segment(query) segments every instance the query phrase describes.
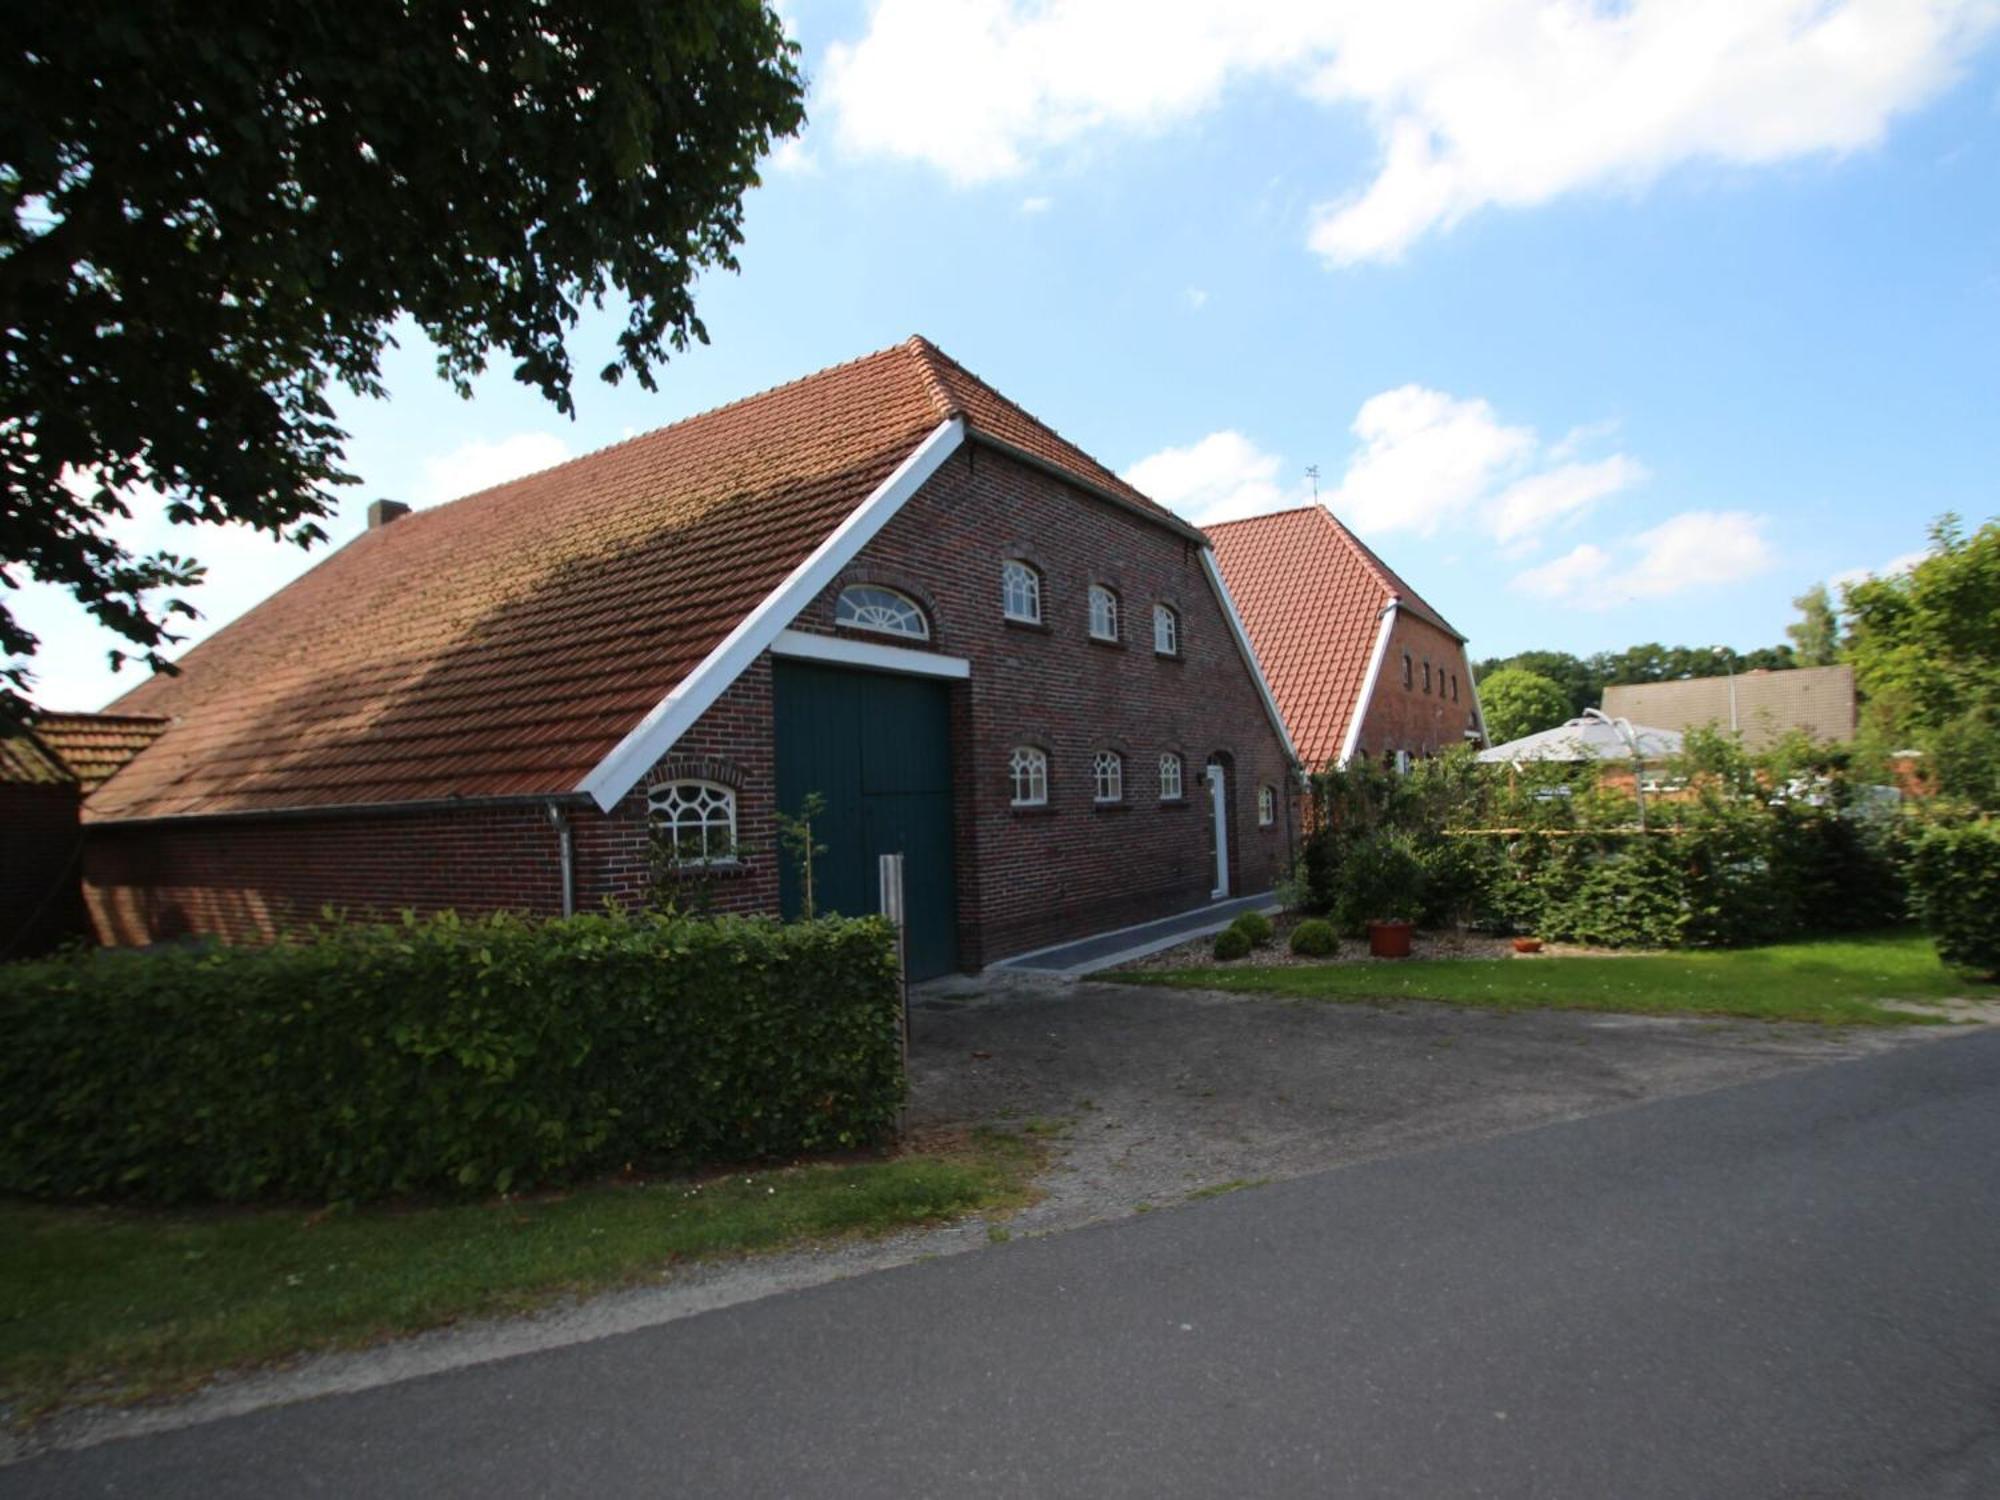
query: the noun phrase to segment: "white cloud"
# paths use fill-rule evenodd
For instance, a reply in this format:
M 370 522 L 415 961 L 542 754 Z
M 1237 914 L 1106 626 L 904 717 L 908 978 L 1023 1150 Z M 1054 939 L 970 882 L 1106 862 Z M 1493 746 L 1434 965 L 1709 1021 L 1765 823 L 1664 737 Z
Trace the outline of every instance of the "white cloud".
M 524 431 L 496 441 L 473 439 L 448 452 L 423 461 L 415 499 L 417 504 L 430 504 L 461 497 L 558 464 L 571 456 L 567 441 L 556 434 Z
M 1587 543 L 1550 562 L 1516 575 L 1512 584 L 1517 590 L 1554 603 L 1595 610 L 1743 581 L 1772 569 L 1777 559 L 1764 533 L 1765 519 L 1747 512 L 1694 510 L 1677 514 L 1663 523 L 1614 544 L 1615 551 Z
M 765 165 L 773 172 L 783 175 L 808 176 L 817 174 L 820 169 L 819 160 L 805 145 L 801 137 L 794 136 L 781 139 L 774 145 L 765 159 Z
M 1204 308 L 1209 299 L 1209 294 L 1205 289 L 1189 286 L 1184 291 L 1182 295 L 1185 305 L 1192 311 L 1198 312 Z
M 1623 453 L 1590 462 L 1573 458 L 1589 429 L 1578 428 L 1557 445 L 1544 445 L 1532 427 L 1504 424 L 1488 402 L 1406 384 L 1365 401 L 1350 428 L 1359 443 L 1339 480 L 1323 497 L 1334 512 L 1364 535 L 1410 530 L 1426 537 L 1470 528 L 1519 553 L 1539 546 L 1544 534 L 1579 519 L 1599 502 L 1648 478 L 1644 465 Z M 1297 485 L 1281 486 L 1276 478 L 1282 462 L 1239 432 L 1222 430 L 1189 447 L 1167 449 L 1135 464 L 1125 475 L 1137 487 L 1200 524 L 1268 511 L 1304 500 Z
M 1233 84 L 1277 84 L 1330 107 L 1361 110 L 1375 136 L 1380 159 L 1373 180 L 1315 210 L 1308 242 L 1333 265 L 1395 258 L 1425 234 L 1449 228 L 1486 206 L 1528 207 L 1576 190 L 1641 186 L 1678 164 L 1702 160 L 1746 167 L 1865 148 L 1880 140 L 1893 119 L 1946 88 L 2000 16 L 1995 0 L 1634 0 L 1611 6 L 1583 0 L 1440 0 L 1432 5 L 1329 5 L 1320 0 L 1152 0 L 877 0 L 861 39 L 829 47 L 819 93 L 842 151 L 924 162 L 962 184 L 1019 176 L 1050 155 L 1099 132 L 1152 133 L 1212 110 Z M 941 65 L 941 61 L 977 56 L 977 69 Z
M 1928 551 L 1916 551 L 1897 556 L 1877 568 L 1862 567 L 1841 571 L 1828 579 L 1828 589 L 1837 606 L 1845 588 L 1875 578 L 1890 578 L 1908 572 L 1930 555 Z
M 1019 206 L 1019 212 L 1025 216 L 1036 216 L 1046 214 L 1053 205 L 1053 199 L 1047 196 L 1031 196 L 1022 200 Z
M 1131 466 L 1123 476 L 1143 493 L 1201 526 L 1263 513 L 1301 503 L 1305 498 L 1297 484 L 1287 488 L 1278 481 L 1281 459 L 1260 449 L 1240 432 L 1225 430 L 1212 433 L 1189 447 L 1163 449 Z

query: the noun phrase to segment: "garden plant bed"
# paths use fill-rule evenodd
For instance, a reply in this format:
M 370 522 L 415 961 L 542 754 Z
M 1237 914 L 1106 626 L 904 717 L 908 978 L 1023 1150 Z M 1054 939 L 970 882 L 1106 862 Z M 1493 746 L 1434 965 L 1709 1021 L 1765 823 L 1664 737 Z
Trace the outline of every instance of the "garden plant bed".
M 1331 957 L 1293 956 L 1288 945 L 1290 932 L 1302 918 L 1292 913 L 1272 917 L 1276 934 L 1269 944 L 1253 948 L 1245 958 L 1219 962 L 1213 955 L 1213 936 L 1207 936 L 1121 964 L 1106 974 L 1171 970 L 1322 967 L 1331 964 L 1360 965 L 1399 965 L 1421 960 L 1497 959 L 1519 957 L 1537 959 L 1562 955 L 1623 956 L 1607 950 L 1549 943 L 1536 955 L 1514 955 L 1509 937 L 1485 933 L 1419 929 L 1412 933 L 1412 954 L 1410 959 L 1377 959 L 1370 954 L 1367 938 L 1341 938 L 1339 952 Z
M 1709 1015 L 1841 1025 L 1941 1024 L 1955 1018 L 1951 1001 L 1992 999 L 1994 987 L 1969 980 L 1942 965 L 1928 939 L 1917 933 L 1900 931 L 1854 938 L 1805 941 L 1755 948 L 1624 955 L 1553 955 L 1418 959 L 1370 964 L 1333 962 L 1162 966 L 1116 973 L 1117 982 L 1361 1003 L 1423 1000 L 1504 1010 L 1568 1009 L 1667 1015 Z

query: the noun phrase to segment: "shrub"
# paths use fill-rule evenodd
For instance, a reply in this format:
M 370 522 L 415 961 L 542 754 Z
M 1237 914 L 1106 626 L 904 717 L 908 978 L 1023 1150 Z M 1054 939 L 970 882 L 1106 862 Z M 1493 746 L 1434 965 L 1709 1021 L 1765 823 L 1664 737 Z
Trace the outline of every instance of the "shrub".
M 892 934 L 878 919 L 793 924 L 653 915 L 587 916 L 535 924 L 507 918 L 406 920 L 402 926 L 350 927 L 267 948 L 88 953 L 0 969 L 0 1192 L 50 1197 L 121 1195 L 157 1200 L 358 1200 L 413 1192 L 502 1191 L 615 1169 L 848 1148 L 885 1135 L 901 1102 L 900 1017 Z
M 1331 924 L 1323 919 L 1311 918 L 1299 923 L 1290 934 L 1289 947 L 1292 954 L 1303 957 L 1330 957 L 1338 952 L 1338 939 Z
M 1272 940 L 1274 933 L 1273 925 L 1269 917 L 1260 912 L 1245 912 L 1236 918 L 1232 926 L 1243 933 L 1253 947 L 1264 946 Z
M 1665 838 L 1640 837 L 1628 841 L 1625 848 L 1597 854 L 1582 865 L 1581 876 L 1566 890 L 1544 888 L 1545 904 L 1539 930 L 1547 938 L 1610 947 L 1675 947 L 1684 942 L 1689 920 L 1684 871 Z
M 1943 961 L 1977 975 L 2000 978 L 2000 823 L 1986 821 L 1954 827 L 1942 826 L 1929 829 L 1916 840 L 1909 872 L 1914 904 Z
M 1241 959 L 1250 953 L 1252 946 L 1250 938 L 1239 928 L 1233 925 L 1216 934 L 1212 949 L 1214 958 L 1221 963 Z
M 1371 920 L 1416 920 L 1422 916 L 1426 879 L 1415 841 L 1403 833 L 1378 833 L 1349 841 L 1343 851 L 1332 917 L 1339 929 L 1357 936 Z

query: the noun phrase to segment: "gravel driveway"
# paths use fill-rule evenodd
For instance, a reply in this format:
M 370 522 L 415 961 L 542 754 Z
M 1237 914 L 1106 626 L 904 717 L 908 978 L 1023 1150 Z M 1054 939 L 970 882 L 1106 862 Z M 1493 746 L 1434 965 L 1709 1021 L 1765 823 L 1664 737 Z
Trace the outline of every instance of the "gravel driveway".
M 1501 1132 L 1631 1103 L 1708 1089 L 1933 1039 L 1936 1029 L 1843 1029 L 1699 1018 L 1628 1017 L 1580 1012 L 1498 1012 L 1407 1001 L 1383 1006 L 1302 1002 L 1082 981 L 992 977 L 947 982 L 919 995 L 913 1010 L 911 1127 L 918 1134 L 989 1124 L 1043 1136 L 1055 1150 L 1044 1201 L 1012 1221 L 1015 1232 L 1055 1228 L 1185 1200 L 1188 1195 Z

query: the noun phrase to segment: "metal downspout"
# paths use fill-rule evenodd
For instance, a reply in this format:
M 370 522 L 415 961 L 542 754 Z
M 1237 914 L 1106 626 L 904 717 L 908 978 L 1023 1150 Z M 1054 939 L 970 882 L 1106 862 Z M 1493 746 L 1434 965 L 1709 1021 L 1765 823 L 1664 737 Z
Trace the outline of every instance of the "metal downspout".
M 558 836 L 561 891 L 561 913 L 565 918 L 575 915 L 575 886 L 573 829 L 566 812 L 560 804 L 552 801 L 546 805 L 547 815 Z

